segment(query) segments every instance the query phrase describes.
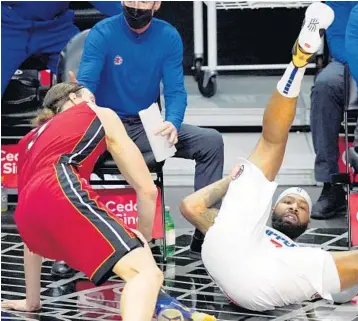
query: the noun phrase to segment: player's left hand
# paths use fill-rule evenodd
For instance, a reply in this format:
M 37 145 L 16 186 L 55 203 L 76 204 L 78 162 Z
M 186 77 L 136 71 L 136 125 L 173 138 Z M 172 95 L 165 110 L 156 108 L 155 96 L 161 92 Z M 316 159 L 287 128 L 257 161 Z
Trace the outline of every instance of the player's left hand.
M 41 303 L 39 302 L 40 303 L 34 305 L 30 305 L 26 299 L 22 299 L 24 300 L 13 300 L 5 301 L 1 302 L 1 309 L 13 310 L 17 311 L 28 312 L 32 312 L 37 311 L 41 309 Z
M 167 121 L 165 121 L 159 130 L 155 132 L 156 135 L 167 136 L 169 142 L 171 146 L 177 144 L 178 140 L 178 133 L 176 128 L 171 122 Z
M 74 72 L 73 71 L 69 71 L 68 76 L 69 74 L 70 82 L 73 83 L 77 84 L 78 82 L 78 81 L 76 77 Z

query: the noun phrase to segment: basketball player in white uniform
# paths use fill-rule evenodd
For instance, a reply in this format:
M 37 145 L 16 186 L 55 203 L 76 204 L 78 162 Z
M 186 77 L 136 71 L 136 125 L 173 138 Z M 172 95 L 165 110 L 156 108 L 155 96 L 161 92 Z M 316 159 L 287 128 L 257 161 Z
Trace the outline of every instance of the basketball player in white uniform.
M 358 284 L 358 251 L 331 253 L 317 248 L 299 247 L 292 240 L 302 234 L 307 227 L 312 205 L 310 198 L 306 192 L 299 188 L 287 189 L 279 198 L 273 210 L 272 229 L 265 227 L 272 209 L 272 198 L 277 186 L 275 179 L 283 160 L 289 131 L 295 116 L 297 99 L 306 67 L 320 46 L 322 33 L 334 21 L 334 12 L 323 3 L 315 2 L 307 9 L 304 23 L 300 34 L 294 46 L 292 60 L 278 84 L 264 112 L 262 134 L 254 150 L 248 159 L 241 159 L 231 175 L 187 197 L 180 205 L 182 214 L 205 235 L 202 251 L 202 260 L 208 272 L 222 290 L 234 303 L 247 309 L 260 311 L 290 304 L 294 304 L 317 297 L 333 300 L 331 295 L 353 287 Z M 223 202 L 219 211 L 212 206 L 223 198 Z

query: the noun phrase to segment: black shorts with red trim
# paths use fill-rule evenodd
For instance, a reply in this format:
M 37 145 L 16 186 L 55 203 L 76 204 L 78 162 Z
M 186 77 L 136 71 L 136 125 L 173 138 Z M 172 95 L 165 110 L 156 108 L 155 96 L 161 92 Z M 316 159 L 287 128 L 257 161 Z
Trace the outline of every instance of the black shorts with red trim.
M 113 273 L 112 269 L 119 260 L 134 249 L 144 245 L 129 228 L 128 229 L 122 221 L 111 213 L 98 199 L 98 195 L 85 180 L 80 178 L 71 165 L 59 164 L 54 167 L 54 179 L 46 182 L 40 186 L 32 186 L 30 191 L 26 190 L 26 196 L 21 201 L 15 215 L 15 219 L 21 236 L 31 251 L 47 258 L 58 260 L 64 260 L 69 266 L 84 273 L 97 285 L 103 284 Z

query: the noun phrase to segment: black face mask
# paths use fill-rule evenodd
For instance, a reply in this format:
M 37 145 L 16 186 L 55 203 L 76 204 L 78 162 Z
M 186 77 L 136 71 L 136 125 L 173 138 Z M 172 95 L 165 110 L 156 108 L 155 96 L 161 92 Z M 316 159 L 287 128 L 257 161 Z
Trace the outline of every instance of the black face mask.
M 124 15 L 129 27 L 135 30 L 141 29 L 148 25 L 152 19 L 153 14 L 152 13 L 152 9 L 138 9 L 130 7 L 124 5 L 123 8 Z

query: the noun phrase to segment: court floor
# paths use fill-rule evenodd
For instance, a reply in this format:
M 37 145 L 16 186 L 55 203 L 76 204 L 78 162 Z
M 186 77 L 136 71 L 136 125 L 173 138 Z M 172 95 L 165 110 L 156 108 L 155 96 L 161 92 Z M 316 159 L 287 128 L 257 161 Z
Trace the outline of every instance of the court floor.
M 206 273 L 201 260 L 189 258 L 188 247 L 192 230 L 188 229 L 178 229 L 177 234 L 176 250 L 173 257 L 168 258 L 167 262 L 163 265 L 157 244 L 152 247 L 158 264 L 165 272 L 165 280 L 164 287 L 167 292 L 176 297 L 183 303 L 198 310 L 214 314 L 220 320 L 247 320 L 251 321 L 278 320 L 297 320 L 358 321 L 358 305 L 354 302 L 342 305 L 330 305 L 327 301 L 306 302 L 301 305 L 290 306 L 285 308 L 280 308 L 270 312 L 253 312 L 241 309 L 231 304 L 222 294 L 216 285 Z M 43 262 L 42 275 L 41 294 L 43 302 L 43 309 L 38 313 L 26 313 L 2 311 L 1 320 L 39 320 L 43 321 L 88 320 L 121 320 L 118 311 L 119 300 L 123 286 L 122 281 L 115 277 L 111 278 L 108 282 L 97 288 L 84 277 L 82 273 L 77 273 L 72 279 L 56 280 L 51 277 L 50 272 L 52 262 L 48 260 Z M 24 298 L 25 289 L 23 259 L 23 244 L 19 236 L 13 233 L 7 233 L 4 229 L 1 235 L 2 253 L 1 276 L 1 299 L 17 299 Z M 343 228 L 311 228 L 298 240 L 301 245 L 318 246 L 328 250 L 342 250 L 346 245 L 347 231 Z

